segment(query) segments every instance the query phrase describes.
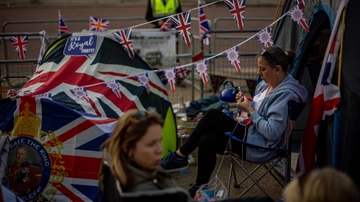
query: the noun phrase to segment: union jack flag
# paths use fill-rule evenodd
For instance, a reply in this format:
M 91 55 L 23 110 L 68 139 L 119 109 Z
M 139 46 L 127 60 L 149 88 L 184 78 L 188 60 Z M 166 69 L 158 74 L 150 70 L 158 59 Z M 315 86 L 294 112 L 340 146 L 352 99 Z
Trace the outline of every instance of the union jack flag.
M 26 52 L 28 41 L 28 36 L 10 36 L 9 39 L 11 43 L 15 49 L 15 50 L 18 54 L 21 60 L 24 60 L 25 58 Z
M 194 63 L 193 64 L 199 75 L 206 86 L 208 85 L 208 76 L 207 72 L 208 72 L 207 60 L 201 60 L 199 61 L 198 61 Z
M 191 44 L 191 38 L 190 40 L 191 35 L 191 31 L 190 33 L 191 27 L 191 15 L 190 11 L 187 12 L 183 12 L 176 15 L 170 17 L 172 21 L 172 22 L 175 26 L 176 30 L 178 30 L 180 34 L 183 38 L 184 39 L 189 48 Z
M 100 18 L 98 18 L 90 16 L 90 20 L 89 23 L 90 25 L 89 30 L 92 31 L 107 31 L 109 26 L 109 22 L 110 23 L 108 20 Z
M 241 32 L 243 31 L 244 23 L 244 19 L 246 3 L 246 0 L 224 0 L 224 1 L 227 5 L 230 12 L 235 20 L 236 23 Z
M 62 17 L 60 13 L 60 11 L 58 12 L 59 20 L 59 26 L 58 35 L 59 37 L 63 34 L 68 32 L 69 31 L 65 23 L 65 22 Z
M 295 6 L 285 14 L 298 24 L 302 26 L 307 32 L 311 32 L 310 31 L 306 21 L 305 17 L 300 4 L 299 4 Z
M 263 29 L 255 35 L 255 38 L 259 40 L 258 41 L 262 43 L 265 47 L 268 47 L 273 46 L 273 42 L 272 35 L 270 31 L 270 27 L 267 27 Z
M 150 90 L 149 79 L 148 73 L 141 73 L 137 75 L 138 80 L 145 88 L 148 94 L 150 94 Z
M 126 29 L 123 29 L 118 31 L 112 32 L 117 41 L 120 43 L 128 54 L 130 58 L 132 58 L 134 61 L 135 54 L 132 46 L 132 42 L 131 37 L 132 29 L 130 28 Z
M 316 151 L 317 139 L 319 131 L 321 121 L 326 119 L 326 116 L 330 116 L 334 113 L 334 109 L 340 101 L 340 91 L 337 85 L 331 84 L 332 77 L 335 67 L 336 61 L 339 51 L 342 27 L 340 24 L 337 31 L 335 27 L 334 29 L 337 32 L 333 38 L 328 41 L 332 43 L 326 58 L 326 63 L 324 62 L 321 69 L 315 90 L 310 110 L 311 114 L 308 119 L 305 128 L 304 135 L 302 143 L 299 154 L 298 165 L 297 169 L 303 172 L 307 172 L 314 168 L 315 168 L 317 158 Z
M 160 31 L 170 31 L 171 29 L 171 20 L 169 17 L 160 28 Z
M 300 5 L 303 12 L 305 11 L 305 1 L 303 0 L 296 0 L 296 3 Z
M 211 33 L 207 33 L 205 37 L 202 36 L 207 32 L 210 31 L 210 27 L 208 22 L 206 18 L 206 16 L 204 12 L 201 4 L 201 0 L 198 0 L 198 6 L 200 7 L 199 12 L 199 21 L 200 37 L 203 37 L 203 44 L 208 45 L 209 45 L 210 41 Z
M 175 91 L 175 87 L 176 69 L 174 68 L 168 68 L 163 70 L 166 78 L 167 78 L 169 84 L 172 91 L 173 92 Z
M 223 53 L 227 58 L 231 64 L 235 68 L 238 73 L 241 73 L 241 68 L 240 63 L 238 50 L 238 46 L 234 46 L 236 47 L 233 47 L 223 52 Z

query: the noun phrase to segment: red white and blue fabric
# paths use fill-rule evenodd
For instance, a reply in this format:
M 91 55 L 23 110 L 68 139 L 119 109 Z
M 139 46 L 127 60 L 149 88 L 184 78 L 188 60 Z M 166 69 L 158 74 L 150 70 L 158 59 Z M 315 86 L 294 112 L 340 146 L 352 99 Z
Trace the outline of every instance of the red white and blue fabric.
M 335 67 L 337 57 L 339 52 L 341 31 L 341 27 L 339 24 L 339 30 L 338 28 L 337 33 L 334 37 L 331 42 L 331 46 L 329 50 L 328 57 L 323 59 L 326 59 L 326 63 L 323 63 L 319 76 L 315 90 L 310 110 L 311 113 L 307 121 L 305 128 L 304 135 L 302 143 L 299 154 L 298 165 L 298 169 L 302 172 L 306 172 L 311 170 L 315 168 L 317 157 L 316 151 L 317 139 L 319 131 L 321 120 L 325 120 L 326 116 L 331 116 L 334 112 L 335 107 L 340 101 L 340 91 L 337 85 L 331 84 L 331 81 Z
M 243 31 L 244 25 L 244 20 L 246 4 L 246 0 L 224 0 L 232 16 L 241 32 Z
M 239 53 L 238 46 L 234 46 L 236 47 L 233 47 L 223 52 L 223 53 L 227 58 L 231 64 L 235 68 L 238 73 L 241 73 L 241 68 L 240 64 Z
M 86 87 L 75 87 L 77 88 L 70 89 L 70 91 L 73 95 L 82 100 L 86 101 L 90 106 L 96 113 L 96 115 L 101 116 L 101 114 L 99 110 L 97 108 L 94 102 L 91 100 L 86 91 Z M 86 106 L 86 104 L 84 103 L 82 104 Z
M 201 60 L 199 61 L 198 61 L 194 63 L 193 64 L 199 75 L 206 86 L 208 85 L 208 76 L 207 72 L 208 72 L 207 60 Z
M 131 37 L 132 29 L 130 28 L 126 29 L 123 29 L 118 31 L 112 32 L 117 41 L 120 43 L 128 54 L 130 58 L 134 60 L 135 54 L 133 49 Z
M 60 13 L 60 11 L 58 12 L 59 18 L 59 26 L 58 35 L 59 37 L 63 34 L 68 32 L 69 31 L 67 26 L 66 26 L 65 22 Z
M 24 60 L 25 58 L 26 52 L 28 41 L 28 36 L 10 36 L 9 39 L 12 45 L 15 49 L 15 50 L 18 54 L 21 60 Z
M 121 98 L 121 94 L 120 87 L 117 81 L 113 80 L 106 82 L 104 82 L 104 85 L 111 89 L 114 94 L 119 98 Z
M 110 23 L 108 20 L 100 18 L 98 18 L 90 16 L 89 25 L 89 30 L 92 31 L 107 31 L 109 27 L 109 23 Z
M 45 93 L 43 94 L 35 95 L 35 98 L 42 99 L 50 99 L 51 101 L 52 98 L 51 93 Z
M 169 17 L 162 25 L 159 30 L 162 31 L 170 31 L 171 29 L 171 20 Z
M 148 94 L 150 94 L 150 87 L 149 82 L 148 73 L 141 73 L 137 75 L 138 80 L 145 88 Z
M 15 97 L 17 94 L 18 93 L 16 89 L 9 89 L 7 92 L 6 98 L 7 97 Z
M 176 91 L 175 90 L 175 86 L 176 82 L 175 83 L 176 73 L 176 69 L 174 68 L 168 68 L 163 70 L 166 78 L 167 78 L 169 84 L 172 92 Z
M 305 1 L 303 0 L 296 0 L 296 3 L 302 7 L 300 7 L 304 13 L 305 9 Z
M 201 39 L 202 37 L 203 39 L 203 44 L 205 45 L 209 45 L 210 43 L 210 41 L 211 33 L 208 33 L 204 36 L 205 33 L 209 31 L 210 31 L 210 27 L 205 14 L 202 7 L 201 0 L 198 0 L 198 7 L 201 7 L 198 9 L 199 13 L 199 27 L 200 31 L 199 31 Z
M 180 68 L 176 68 L 176 74 L 178 77 L 183 79 L 187 77 L 187 69 L 182 67 L 178 67 Z
M 270 27 L 267 27 L 263 29 L 255 35 L 255 38 L 265 46 L 263 47 L 268 47 L 273 46 L 273 42 L 272 35 L 270 29 Z
M 311 32 L 310 31 L 307 23 L 302 9 L 300 4 L 299 4 L 295 6 L 285 14 L 298 24 L 302 26 L 307 32 Z
M 191 15 L 190 11 L 186 12 L 183 12 L 176 15 L 174 15 L 170 17 L 172 22 L 175 26 L 175 27 L 183 38 L 188 47 L 192 46 L 191 45 Z

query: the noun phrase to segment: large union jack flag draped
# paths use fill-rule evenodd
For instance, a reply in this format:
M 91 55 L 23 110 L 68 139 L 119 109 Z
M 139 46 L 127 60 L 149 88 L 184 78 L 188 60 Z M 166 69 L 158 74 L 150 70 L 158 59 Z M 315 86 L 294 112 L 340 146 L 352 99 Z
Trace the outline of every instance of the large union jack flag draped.
M 190 11 L 186 12 L 183 12 L 176 15 L 170 17 L 172 22 L 175 26 L 175 27 L 183 38 L 188 47 L 190 47 L 191 43 L 191 31 L 190 33 L 191 27 L 191 15 Z
M 59 37 L 63 34 L 68 32 L 69 31 L 67 26 L 66 26 L 65 22 L 60 13 L 60 11 L 58 12 L 59 20 L 59 26 L 58 35 Z
M 300 4 L 299 4 L 295 6 L 285 14 L 292 19 L 295 22 L 300 25 L 308 32 L 310 32 L 309 28 L 307 23 L 302 9 Z
M 98 18 L 90 16 L 89 23 L 89 30 L 92 31 L 107 31 L 109 27 L 109 23 L 110 23 L 108 20 L 100 18 Z
M 227 58 L 231 64 L 235 68 L 238 73 L 241 73 L 241 69 L 239 55 L 238 46 L 234 46 L 236 47 L 233 47 L 223 52 L 223 53 Z
M 244 18 L 245 14 L 246 0 L 224 0 L 224 1 L 227 5 L 229 10 L 233 17 L 237 25 L 240 30 L 240 32 L 242 32 L 244 27 Z
M 24 60 L 25 58 L 26 52 L 28 41 L 28 36 L 10 36 L 9 39 L 12 45 L 15 49 L 15 50 L 18 54 L 21 60 Z
M 255 35 L 255 38 L 259 40 L 258 41 L 262 43 L 265 47 L 268 47 L 273 46 L 273 42 L 272 35 L 270 29 L 270 27 L 267 27 L 263 29 Z
M 123 29 L 118 31 L 112 32 L 117 41 L 120 43 L 128 54 L 130 58 L 134 60 L 135 54 L 133 49 L 131 37 L 132 29 L 130 28 L 126 29 Z
M 160 28 L 159 30 L 162 31 L 170 31 L 171 29 L 171 20 L 169 17 L 163 24 Z
M 200 37 L 204 38 L 203 39 L 203 44 L 208 45 L 210 44 L 210 41 L 211 33 L 208 33 L 204 36 L 205 33 L 209 31 L 210 31 L 210 27 L 205 14 L 202 7 L 201 2 L 201 0 L 198 0 L 198 6 L 200 7 L 199 12 L 199 21 Z
M 197 71 L 202 80 L 207 87 L 208 84 L 208 76 L 207 72 L 208 72 L 207 60 L 202 60 L 195 62 L 193 65 Z

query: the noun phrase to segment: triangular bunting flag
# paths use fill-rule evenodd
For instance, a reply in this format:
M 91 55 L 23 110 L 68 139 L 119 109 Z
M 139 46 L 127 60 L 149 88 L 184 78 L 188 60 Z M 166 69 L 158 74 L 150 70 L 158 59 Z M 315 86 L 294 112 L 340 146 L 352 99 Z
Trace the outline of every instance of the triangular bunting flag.
M 119 98 L 121 98 L 121 95 L 120 86 L 117 81 L 113 80 L 109 81 L 108 81 L 104 83 L 104 85 L 111 89 L 114 94 Z
M 207 61 L 205 60 L 200 60 L 202 61 L 198 61 L 193 64 L 199 75 L 206 86 L 208 85 L 208 79 L 207 70 L 208 72 Z
M 181 68 L 177 68 L 176 71 L 176 75 L 181 78 L 184 79 L 187 77 L 187 69 L 185 68 L 179 67 Z
M 201 7 L 198 9 L 199 13 L 199 19 L 200 39 L 203 38 L 203 44 L 205 45 L 209 45 L 210 41 L 211 34 L 209 33 L 208 32 L 204 38 L 203 36 L 206 32 L 210 31 L 210 27 L 208 22 L 207 20 L 201 4 L 201 0 L 198 0 L 198 7 Z
M 78 98 L 87 102 L 91 105 L 91 108 L 95 111 L 96 115 L 101 116 L 101 114 L 97 108 L 95 104 L 89 97 L 86 91 L 86 87 L 78 87 L 76 88 L 70 89 L 70 92 L 75 96 Z
M 214 75 L 209 74 L 212 87 L 214 95 L 215 94 L 216 94 L 220 87 L 227 78 L 227 77 L 220 76 Z
M 89 30 L 92 31 L 107 31 L 109 27 L 109 23 L 110 23 L 108 20 L 100 18 L 97 18 L 90 16 L 89 23 Z
M 307 32 L 311 32 L 310 31 L 303 13 L 302 9 L 299 7 L 302 7 L 299 4 L 295 6 L 289 11 L 285 14 L 298 24 L 302 26 Z
M 300 7 L 302 10 L 304 14 L 305 11 L 305 1 L 303 0 L 296 0 L 296 3 L 302 7 Z
M 183 12 L 176 15 L 170 17 L 172 22 L 175 26 L 175 27 L 183 38 L 188 47 L 190 47 L 191 43 L 191 31 L 190 33 L 191 27 L 191 16 L 190 11 L 186 12 Z
M 168 68 L 163 70 L 166 78 L 167 78 L 169 84 L 172 91 L 173 93 L 175 90 L 175 83 L 176 73 L 176 69 L 174 68 Z
M 236 47 L 233 47 L 223 52 L 223 53 L 234 67 L 238 73 L 241 73 L 241 68 L 240 63 L 238 50 L 238 46 L 234 46 Z
M 118 31 L 112 32 L 115 37 L 119 43 L 123 46 L 126 52 L 128 53 L 129 57 L 133 59 L 134 61 L 135 54 L 132 45 L 131 35 L 132 29 L 130 28 L 126 29 L 123 29 Z
M 255 38 L 259 40 L 258 41 L 262 43 L 265 47 L 268 47 L 273 46 L 273 42 L 272 35 L 270 31 L 270 27 L 267 27 L 263 29 L 255 35 Z
M 63 34 L 67 33 L 69 31 L 65 23 L 65 22 L 62 17 L 60 13 L 60 11 L 58 11 L 59 23 L 58 37 L 59 37 Z
M 243 31 L 244 23 L 244 19 L 246 3 L 246 0 L 224 0 L 224 1 L 227 5 L 230 12 L 235 20 L 236 23 L 241 32 Z
M 141 73 L 137 75 L 137 77 L 139 81 L 145 88 L 148 94 L 150 94 L 150 86 L 149 82 L 148 73 Z
M 21 60 L 24 60 L 25 58 L 26 52 L 28 41 L 28 36 L 10 36 L 9 39 L 11 43 L 15 49 L 15 50 L 18 54 Z
M 159 30 L 162 31 L 170 31 L 171 29 L 171 20 L 169 17 L 162 25 Z

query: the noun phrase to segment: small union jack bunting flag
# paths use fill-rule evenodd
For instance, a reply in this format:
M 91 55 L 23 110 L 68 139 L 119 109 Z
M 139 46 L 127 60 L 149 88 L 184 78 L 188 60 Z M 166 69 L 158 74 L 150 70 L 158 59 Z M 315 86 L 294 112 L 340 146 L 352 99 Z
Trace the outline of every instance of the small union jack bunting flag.
M 199 12 L 199 21 L 200 37 L 203 37 L 203 44 L 208 45 L 209 45 L 210 41 L 211 34 L 209 33 L 208 32 L 204 38 L 203 36 L 206 32 L 210 31 L 210 27 L 208 22 L 206 18 L 206 16 L 204 12 L 201 4 L 201 0 L 198 0 L 198 7 L 200 7 Z
M 239 74 L 240 72 L 241 74 L 241 69 L 239 57 L 238 46 L 234 46 L 236 47 L 233 47 L 223 52 L 223 53 L 227 58 Z
M 246 0 L 224 0 L 224 1 L 227 5 L 229 10 L 232 15 L 233 19 L 234 18 L 237 25 L 241 32 L 243 31 L 244 23 L 244 19 L 246 3 Z
M 60 13 L 60 11 L 58 11 L 59 21 L 59 26 L 58 35 L 59 37 L 63 34 L 68 32 L 69 31 L 65 23 L 65 22 L 62 17 Z
M 268 47 L 273 46 L 273 42 L 272 35 L 270 31 L 270 27 L 267 27 L 263 29 L 255 35 L 255 38 L 259 40 L 258 41 L 262 43 L 265 47 Z
M 186 12 L 183 12 L 176 15 L 170 17 L 172 22 L 175 26 L 175 27 L 183 38 L 188 47 L 190 47 L 191 43 L 191 31 L 190 33 L 191 27 L 191 16 L 190 11 Z
M 15 49 L 15 50 L 18 54 L 21 60 L 24 60 L 25 58 L 26 52 L 28 41 L 28 36 L 10 36 L 9 39 L 12 45 Z
M 296 3 L 300 5 L 303 12 L 305 11 L 305 1 L 303 0 L 296 0 Z
M 89 26 L 90 24 L 89 30 L 92 31 L 107 31 L 109 27 L 109 23 L 110 23 L 108 20 L 100 18 L 98 18 L 90 16 Z
M 169 17 L 160 28 L 160 31 L 170 31 L 171 29 L 171 20 Z
M 149 82 L 148 73 L 141 73 L 137 75 L 137 77 L 139 81 L 145 88 L 149 96 L 150 92 L 150 86 Z
M 99 110 L 97 108 L 95 104 L 90 98 L 88 95 L 86 88 L 87 87 L 75 87 L 77 88 L 70 89 L 70 92 L 75 96 L 80 99 L 85 101 L 91 105 L 91 107 L 95 112 L 98 116 L 101 116 L 101 114 Z
M 198 61 L 193 64 L 199 75 L 206 86 L 208 85 L 208 76 L 207 71 L 208 73 L 207 61 L 205 60 L 201 60 L 199 61 Z
M 289 11 L 285 14 L 298 24 L 302 26 L 307 32 L 311 32 L 310 31 L 305 18 L 304 15 L 303 10 L 302 12 L 301 5 L 299 4 L 295 6 Z
M 166 78 L 167 78 L 169 84 L 172 92 L 176 91 L 175 90 L 175 86 L 176 82 L 175 83 L 176 73 L 176 69 L 174 68 L 168 68 L 163 70 Z
M 108 81 L 104 83 L 104 85 L 111 89 L 114 94 L 119 98 L 121 98 L 121 94 L 120 87 L 117 81 L 115 80 L 110 80 L 112 81 Z
M 181 68 L 177 68 L 176 71 L 176 75 L 177 75 L 181 78 L 183 79 L 187 77 L 187 69 L 185 68 L 179 67 Z
M 126 29 L 123 29 L 118 31 L 112 32 L 117 41 L 120 43 L 128 54 L 130 58 L 132 58 L 134 61 L 135 54 L 132 46 L 132 42 L 131 37 L 132 29 L 130 28 Z

